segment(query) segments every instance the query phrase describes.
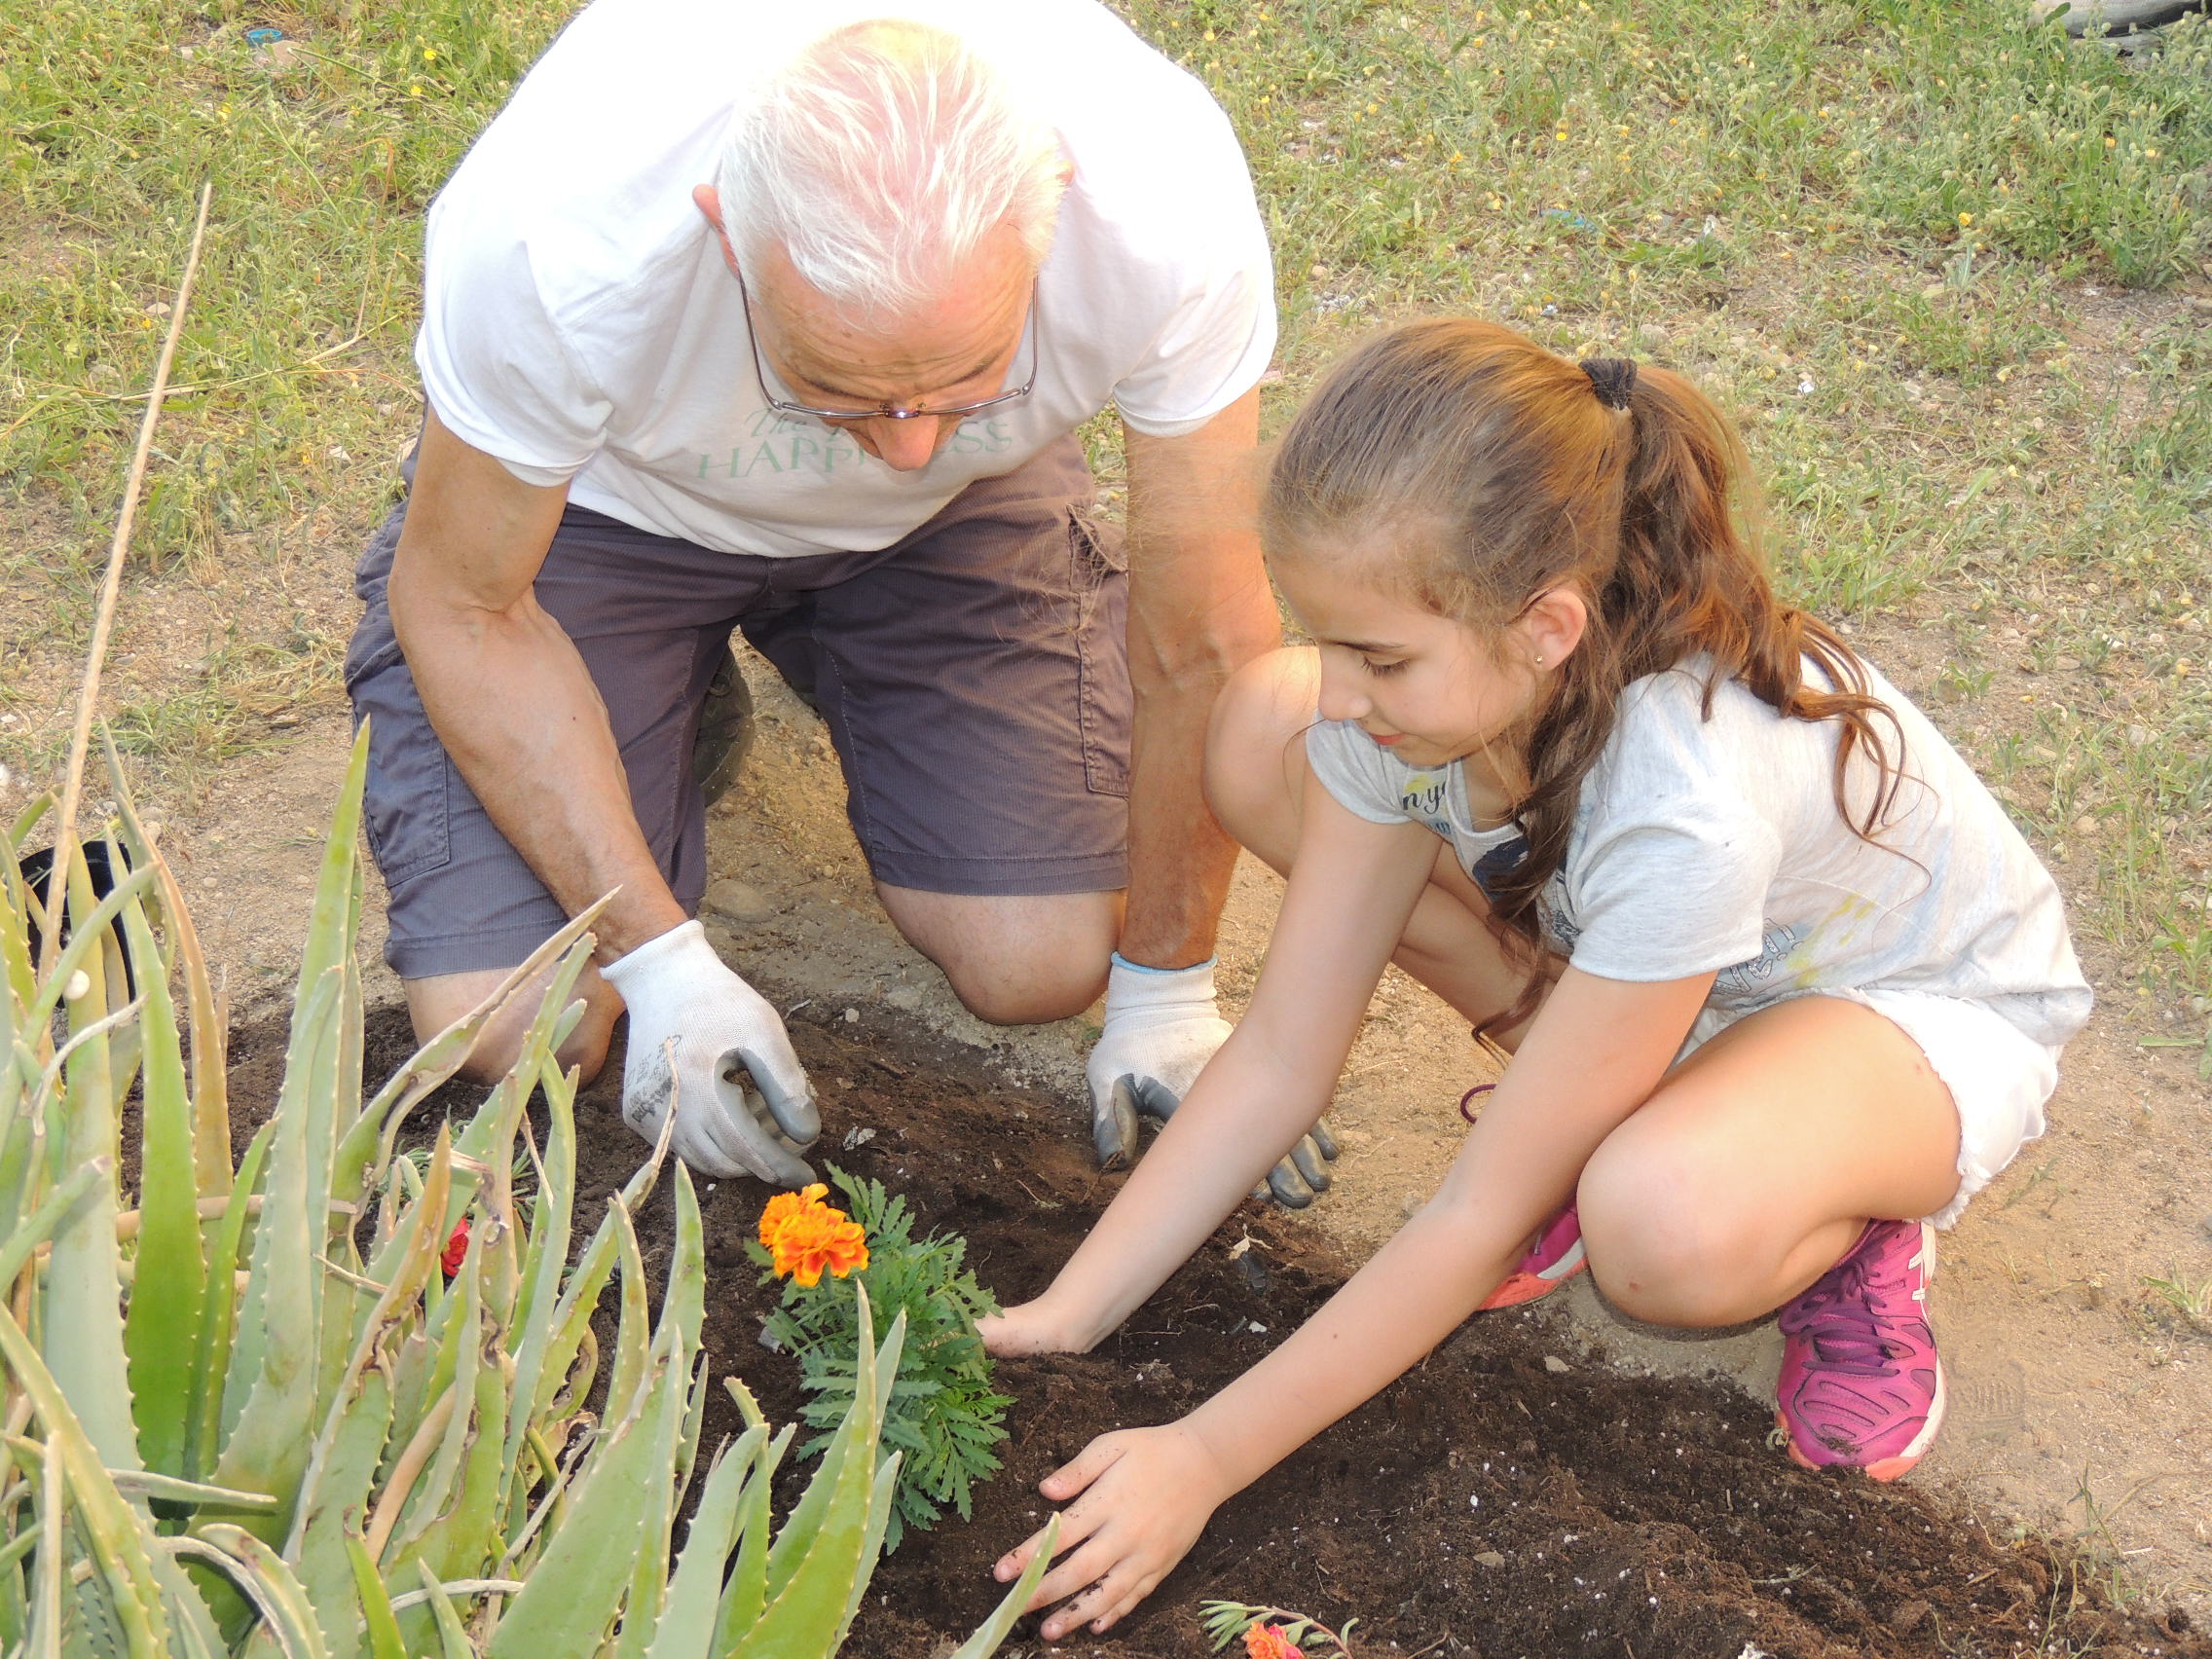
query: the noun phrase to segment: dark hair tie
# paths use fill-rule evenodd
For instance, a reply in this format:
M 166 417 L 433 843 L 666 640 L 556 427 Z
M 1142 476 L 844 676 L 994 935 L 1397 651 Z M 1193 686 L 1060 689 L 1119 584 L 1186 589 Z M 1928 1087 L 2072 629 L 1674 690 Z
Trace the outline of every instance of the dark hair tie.
M 1617 410 L 1629 410 L 1637 382 L 1638 368 L 1634 359 L 1592 357 L 1581 360 L 1579 366 L 1589 379 L 1600 401 L 1607 407 Z

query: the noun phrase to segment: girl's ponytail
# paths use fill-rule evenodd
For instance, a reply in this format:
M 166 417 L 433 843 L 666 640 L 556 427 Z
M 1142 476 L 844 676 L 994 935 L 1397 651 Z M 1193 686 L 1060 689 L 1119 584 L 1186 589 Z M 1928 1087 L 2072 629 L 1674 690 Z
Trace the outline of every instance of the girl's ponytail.
M 1343 360 L 1302 411 L 1278 447 L 1262 506 L 1271 558 L 1386 543 L 1390 559 L 1372 573 L 1433 611 L 1501 633 L 1534 597 L 1564 583 L 1579 587 L 1590 608 L 1579 645 L 1546 675 L 1544 693 L 1520 745 L 1529 776 L 1516 811 L 1530 851 L 1516 867 L 1489 883 L 1493 929 L 1531 969 L 1523 996 L 1485 1028 L 1507 1029 L 1530 1014 L 1544 986 L 1540 895 L 1566 859 L 1582 782 L 1611 737 L 1623 688 L 1702 653 L 1713 661 L 1704 705 L 1732 678 L 1788 718 L 1840 723 L 1832 785 L 1839 813 L 1857 835 L 1872 840 L 1889 817 L 1899 779 L 1881 722 L 1896 736 L 1895 717 L 1872 695 L 1861 661 L 1825 623 L 1778 601 L 1739 517 L 1749 468 L 1740 440 L 1714 405 L 1685 379 L 1664 368 L 1598 357 L 1576 365 L 1493 323 L 1443 318 L 1391 330 Z M 1852 759 L 1862 748 L 1875 763 L 1876 789 L 1855 807 L 1846 785 Z M 1825 685 L 1807 682 L 1808 660 Z
M 1704 699 L 1707 712 L 1720 683 L 1734 678 L 1786 717 L 1840 723 L 1831 786 L 1839 814 L 1857 836 L 1871 841 L 1888 820 L 1899 784 L 1892 748 L 1900 739 L 1894 714 L 1869 692 L 1863 663 L 1825 622 L 1776 599 L 1763 561 L 1740 531 L 1739 496 L 1749 467 L 1740 439 L 1717 409 L 1688 381 L 1663 368 L 1641 374 L 1632 411 L 1638 437 L 1626 479 L 1615 585 L 1621 592 L 1604 608 L 1633 634 L 1639 616 L 1661 618 L 1630 680 L 1702 652 L 1714 662 Z M 1875 765 L 1872 796 L 1854 806 L 1845 784 L 1853 756 L 1862 747 Z M 1826 685 L 1810 682 L 1804 668 L 1810 660 Z

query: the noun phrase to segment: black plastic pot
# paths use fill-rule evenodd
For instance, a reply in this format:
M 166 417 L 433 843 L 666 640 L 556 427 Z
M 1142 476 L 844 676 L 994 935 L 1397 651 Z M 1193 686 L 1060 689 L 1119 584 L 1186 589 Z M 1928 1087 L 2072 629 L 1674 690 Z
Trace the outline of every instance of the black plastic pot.
M 110 844 L 103 839 L 81 844 L 94 899 L 104 899 L 114 888 L 118 871 L 110 858 Z M 46 886 L 53 869 L 54 849 L 50 847 L 34 850 L 18 859 L 18 871 L 25 885 L 35 893 L 43 904 L 47 899 Z M 66 895 L 62 903 L 62 940 L 67 941 L 72 918 Z M 128 949 L 124 951 L 127 994 L 135 994 Z M 43 949 L 43 934 L 34 927 L 34 950 Z M 123 863 L 123 873 L 128 873 L 128 860 Z

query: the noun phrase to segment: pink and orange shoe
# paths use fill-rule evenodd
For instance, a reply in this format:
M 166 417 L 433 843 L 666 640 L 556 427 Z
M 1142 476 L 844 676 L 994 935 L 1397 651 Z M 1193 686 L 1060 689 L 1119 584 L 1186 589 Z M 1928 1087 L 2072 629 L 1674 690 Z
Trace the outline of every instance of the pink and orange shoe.
M 1544 1297 L 1585 1270 L 1587 1263 L 1580 1233 L 1576 1207 L 1571 1203 L 1549 1221 L 1515 1269 L 1478 1308 L 1477 1312 L 1514 1307 Z
M 1934 1266 L 1934 1230 L 1922 1221 L 1875 1221 L 1842 1261 L 1781 1310 L 1778 1319 L 1787 1341 L 1778 1388 L 1778 1420 L 1792 1459 L 1807 1468 L 1861 1467 L 1876 1481 L 1895 1481 L 1917 1463 L 1936 1436 L 1945 1411 L 1945 1382 L 1926 1312 L 1926 1286 Z

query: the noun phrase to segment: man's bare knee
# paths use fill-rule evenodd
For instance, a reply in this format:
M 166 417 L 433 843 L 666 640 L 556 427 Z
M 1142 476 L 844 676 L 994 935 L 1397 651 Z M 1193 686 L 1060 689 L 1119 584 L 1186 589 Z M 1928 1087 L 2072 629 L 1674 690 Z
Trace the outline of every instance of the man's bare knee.
M 504 971 L 491 970 L 407 980 L 403 983 L 418 1045 L 426 1043 L 471 1012 L 504 980 Z M 456 1075 L 473 1084 L 490 1085 L 504 1077 L 518 1059 L 524 1038 L 536 1014 L 543 989 L 543 982 L 523 989 L 489 1022 Z M 563 1067 L 575 1067 L 586 1084 L 596 1078 L 605 1063 L 614 1023 L 623 1010 L 619 999 L 593 969 L 587 967 L 571 994 L 585 1003 L 585 1013 L 556 1052 Z
M 1036 1024 L 1070 1016 L 1089 1006 L 1102 992 L 1121 914 L 1119 892 L 1042 896 L 958 896 L 883 886 L 878 888 L 888 912 L 905 938 L 941 969 L 959 1001 L 979 1018 L 995 1024 Z
M 973 1014 L 989 1023 L 1004 1025 L 1040 1024 L 1073 1016 L 1093 1004 L 1105 989 L 1106 959 L 1102 954 L 1093 961 L 1029 959 L 1017 965 L 1007 961 L 940 964 L 956 996 Z

